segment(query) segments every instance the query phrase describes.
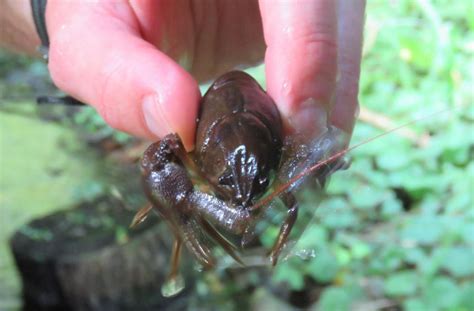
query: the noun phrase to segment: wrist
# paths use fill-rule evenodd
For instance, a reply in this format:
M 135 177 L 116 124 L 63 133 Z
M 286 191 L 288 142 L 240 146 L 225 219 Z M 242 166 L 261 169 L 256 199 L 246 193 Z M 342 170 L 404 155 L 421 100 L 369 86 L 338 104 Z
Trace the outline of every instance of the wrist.
M 40 55 L 37 51 L 37 48 L 40 44 L 40 40 L 37 34 L 32 16 L 32 12 L 29 0 L 3 0 L 2 9 L 0 12 L 0 27 L 3 31 L 0 31 L 0 46 L 14 51 L 40 57 Z

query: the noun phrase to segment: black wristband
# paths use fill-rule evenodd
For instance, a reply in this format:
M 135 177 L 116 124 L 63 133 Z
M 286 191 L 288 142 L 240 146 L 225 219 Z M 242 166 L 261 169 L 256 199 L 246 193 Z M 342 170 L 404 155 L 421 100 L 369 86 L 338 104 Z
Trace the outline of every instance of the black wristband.
M 32 14 L 36 29 L 41 41 L 41 45 L 38 49 L 41 54 L 46 61 L 48 60 L 49 37 L 48 36 L 45 19 L 45 13 L 47 0 L 30 0 L 32 10 Z
M 41 41 L 41 45 L 38 49 L 42 56 L 45 61 L 48 61 L 49 39 L 45 19 L 45 13 L 47 0 L 30 0 L 32 11 L 33 18 L 37 32 L 39 36 Z M 42 96 L 37 98 L 37 104 L 59 104 L 76 106 L 77 105 L 83 105 L 85 104 L 69 96 L 60 97 L 46 96 Z

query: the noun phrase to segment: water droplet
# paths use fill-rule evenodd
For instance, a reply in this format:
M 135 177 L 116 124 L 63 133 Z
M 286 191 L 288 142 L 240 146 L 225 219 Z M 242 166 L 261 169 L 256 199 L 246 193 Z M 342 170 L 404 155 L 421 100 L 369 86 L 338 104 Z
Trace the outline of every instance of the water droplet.
M 293 254 L 303 260 L 308 260 L 316 257 L 316 253 L 314 249 L 302 249 L 298 250 Z
M 177 276 L 168 280 L 162 285 L 161 292 L 164 297 L 169 297 L 174 296 L 178 294 L 184 289 L 185 285 L 184 279 L 181 275 L 177 275 Z
M 198 272 L 202 272 L 204 271 L 204 267 L 200 264 L 197 263 L 194 267 L 194 270 Z

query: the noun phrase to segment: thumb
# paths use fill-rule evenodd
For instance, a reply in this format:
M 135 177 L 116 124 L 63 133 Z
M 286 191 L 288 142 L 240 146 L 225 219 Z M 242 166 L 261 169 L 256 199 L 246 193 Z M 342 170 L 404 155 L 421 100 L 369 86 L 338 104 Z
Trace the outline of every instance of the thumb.
M 187 149 L 191 149 L 194 141 L 195 122 L 200 94 L 197 82 L 183 69 L 169 57 L 141 38 L 139 25 L 133 12 L 127 3 L 94 3 L 50 1 L 47 8 L 47 24 L 50 36 L 50 58 L 49 67 L 53 81 L 60 88 L 71 95 L 94 106 L 109 125 L 119 130 L 127 132 L 133 135 L 155 139 L 172 132 L 179 133 Z

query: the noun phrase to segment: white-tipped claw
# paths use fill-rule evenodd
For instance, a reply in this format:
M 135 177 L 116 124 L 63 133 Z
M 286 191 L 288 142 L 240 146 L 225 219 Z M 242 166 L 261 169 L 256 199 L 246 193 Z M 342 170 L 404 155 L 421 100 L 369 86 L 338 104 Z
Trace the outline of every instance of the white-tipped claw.
M 185 285 L 184 278 L 179 274 L 169 279 L 162 285 L 161 290 L 161 294 L 165 297 L 170 297 L 174 296 L 178 294 L 185 288 Z

